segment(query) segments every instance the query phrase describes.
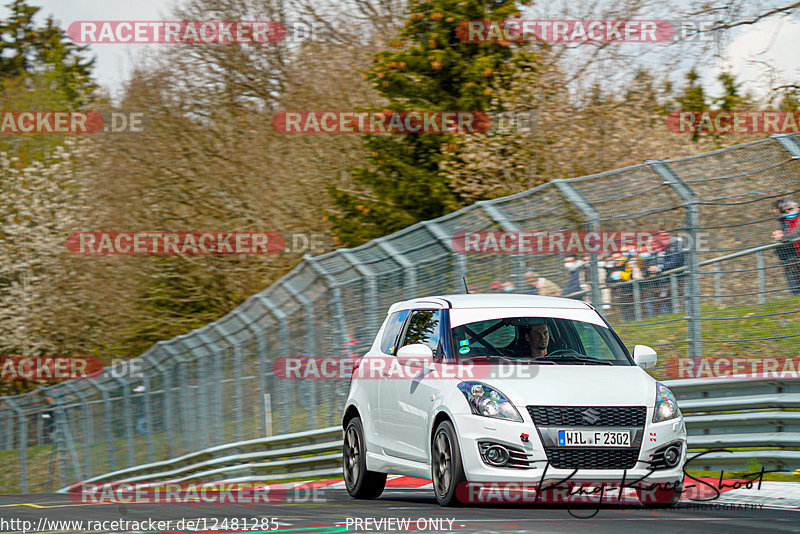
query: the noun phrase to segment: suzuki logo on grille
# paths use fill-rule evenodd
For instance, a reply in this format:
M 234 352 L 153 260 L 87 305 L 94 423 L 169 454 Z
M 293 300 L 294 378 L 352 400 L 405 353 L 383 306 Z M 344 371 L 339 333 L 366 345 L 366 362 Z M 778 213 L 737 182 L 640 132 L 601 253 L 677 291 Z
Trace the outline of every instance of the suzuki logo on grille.
M 590 408 L 582 412 L 581 412 L 583 420 L 590 425 L 596 425 L 600 421 L 601 417 L 599 412 L 593 408 Z

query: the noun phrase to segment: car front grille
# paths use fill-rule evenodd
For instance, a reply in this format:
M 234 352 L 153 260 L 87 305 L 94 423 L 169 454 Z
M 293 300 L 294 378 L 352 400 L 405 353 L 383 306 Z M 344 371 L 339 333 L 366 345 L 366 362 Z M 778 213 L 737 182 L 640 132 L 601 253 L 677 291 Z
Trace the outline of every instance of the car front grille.
M 544 442 L 544 449 L 551 466 L 560 469 L 632 469 L 637 462 L 640 450 L 640 441 L 632 442 L 633 447 L 625 448 L 581 447 L 555 447 L 555 434 L 559 428 L 601 427 L 605 428 L 616 427 L 635 430 L 634 434 L 641 435 L 645 425 L 647 409 L 642 406 L 528 406 L 526 407 L 540 435 L 544 432 L 551 436 L 550 441 Z
M 638 448 L 614 449 L 582 448 L 571 449 L 565 448 L 545 448 L 548 459 L 552 467 L 562 469 L 632 469 L 637 461 L 639 452 Z
M 630 427 L 644 427 L 646 415 L 646 406 L 606 407 L 564 406 L 527 406 L 528 411 L 535 425 L 548 427 L 553 426 L 578 427 L 582 426 L 603 427 L 623 426 Z

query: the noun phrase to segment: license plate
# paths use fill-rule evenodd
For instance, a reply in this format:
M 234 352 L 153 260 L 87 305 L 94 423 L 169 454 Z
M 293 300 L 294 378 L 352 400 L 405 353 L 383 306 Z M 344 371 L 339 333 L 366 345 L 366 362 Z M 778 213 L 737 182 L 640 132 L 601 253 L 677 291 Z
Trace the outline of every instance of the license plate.
M 583 430 L 558 430 L 558 445 L 562 447 L 631 447 L 630 431 Z

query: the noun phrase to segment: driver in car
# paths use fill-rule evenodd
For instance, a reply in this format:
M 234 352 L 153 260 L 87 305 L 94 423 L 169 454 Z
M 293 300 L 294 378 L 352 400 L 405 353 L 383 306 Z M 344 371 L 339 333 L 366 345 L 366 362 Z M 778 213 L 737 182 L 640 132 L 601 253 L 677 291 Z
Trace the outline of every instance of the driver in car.
M 548 325 L 542 322 L 529 325 L 526 334 L 526 338 L 530 348 L 530 358 L 545 357 L 548 353 L 548 348 L 550 337 Z

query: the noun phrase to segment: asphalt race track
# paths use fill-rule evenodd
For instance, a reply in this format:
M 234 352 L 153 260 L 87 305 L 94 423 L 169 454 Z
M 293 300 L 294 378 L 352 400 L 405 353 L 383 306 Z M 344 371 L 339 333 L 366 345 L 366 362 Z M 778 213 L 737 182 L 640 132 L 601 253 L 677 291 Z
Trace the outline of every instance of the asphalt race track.
M 737 509 L 719 502 L 713 509 L 697 509 L 683 502 L 673 509 L 655 511 L 632 505 L 619 506 L 603 505 L 593 517 L 595 507 L 572 507 L 548 505 L 521 506 L 475 506 L 443 509 L 437 504 L 429 489 L 409 489 L 387 488 L 381 498 L 371 501 L 353 501 L 343 489 L 322 488 L 315 502 L 249 505 L 135 504 L 77 504 L 64 494 L 40 495 L 0 495 L 0 533 L 25 532 L 23 521 L 29 521 L 27 532 L 48 533 L 107 532 L 217 532 L 320 534 L 354 532 L 468 532 L 472 533 L 575 532 L 609 533 L 674 532 L 733 533 L 800 532 L 800 511 L 785 509 Z M 89 531 L 87 521 L 108 521 L 107 527 L 115 527 L 109 522 L 121 520 L 144 522 L 150 520 L 170 522 L 165 528 L 131 530 L 117 527 Z M 84 521 L 83 528 L 67 528 L 51 521 Z M 180 519 L 196 521 L 194 525 L 181 524 Z

